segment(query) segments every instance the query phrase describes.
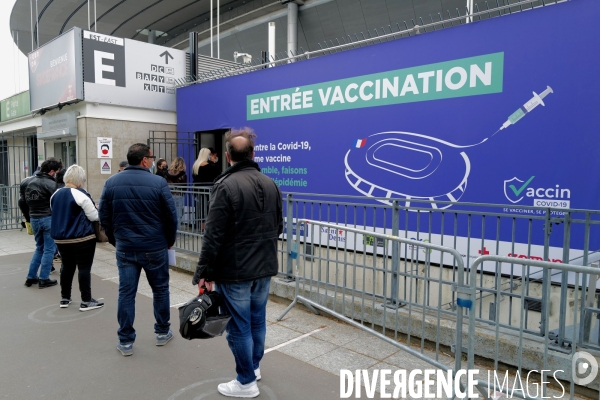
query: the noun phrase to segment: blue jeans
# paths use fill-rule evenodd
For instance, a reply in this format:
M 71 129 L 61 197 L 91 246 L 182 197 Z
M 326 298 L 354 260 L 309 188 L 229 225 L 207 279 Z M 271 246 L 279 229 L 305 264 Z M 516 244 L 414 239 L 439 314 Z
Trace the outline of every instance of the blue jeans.
M 224 302 L 224 308 L 232 317 L 227 326 L 227 333 L 226 337 L 230 348 L 234 356 L 236 364 L 237 380 L 242 384 L 247 384 L 256 380 L 254 370 L 258 368 L 264 353 L 264 347 L 266 332 L 266 308 L 271 278 L 267 277 L 251 281 L 234 283 L 218 283 L 215 290 L 222 295 Z
M 38 278 L 38 268 L 39 270 L 39 279 L 49 279 L 49 275 L 51 271 L 54 256 L 56 249 L 55 243 L 50 234 L 51 224 L 51 216 L 37 218 L 31 217 L 30 221 L 33 231 L 36 244 L 36 248 L 29 266 L 28 279 L 33 279 Z
M 141 270 L 144 270 L 153 293 L 154 314 L 156 322 L 154 326 L 155 334 L 166 334 L 170 327 L 170 301 L 168 255 L 166 248 L 155 252 L 125 252 L 117 251 L 116 256 L 119 273 L 118 319 L 119 326 L 118 337 L 121 344 L 129 344 L 135 342 L 136 334 L 133 325 L 135 317 L 135 301 Z

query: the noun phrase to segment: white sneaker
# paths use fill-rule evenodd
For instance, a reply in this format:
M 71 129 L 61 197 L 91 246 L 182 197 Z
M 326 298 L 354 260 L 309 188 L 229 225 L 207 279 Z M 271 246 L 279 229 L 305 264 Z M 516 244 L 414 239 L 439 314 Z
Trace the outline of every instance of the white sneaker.
M 254 371 L 256 378 L 257 381 L 261 380 L 261 375 L 260 368 L 255 369 Z
M 223 383 L 218 385 L 218 390 L 222 395 L 230 397 L 247 398 L 252 398 L 257 397 L 260 393 L 256 381 L 243 385 L 235 379 L 227 383 Z

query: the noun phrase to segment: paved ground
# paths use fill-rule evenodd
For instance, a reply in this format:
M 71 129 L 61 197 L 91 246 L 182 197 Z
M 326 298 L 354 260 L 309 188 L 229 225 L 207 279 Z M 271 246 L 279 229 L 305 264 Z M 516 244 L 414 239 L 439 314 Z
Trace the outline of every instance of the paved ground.
M 116 314 L 118 277 L 113 246 L 98 244 L 93 268 L 92 291 L 95 298 L 104 298 L 106 306 L 100 310 L 83 313 L 78 311 L 79 298 L 75 279 L 72 305 L 66 309 L 59 309 L 60 291 L 59 286 L 41 290 L 36 287 L 27 288 L 23 286 L 34 244 L 33 237 L 18 231 L 0 231 L 0 301 L 2 305 L 0 316 L 0 398 L 15 399 L 195 399 L 224 399 L 216 390 L 216 385 L 234 378 L 234 361 L 224 338 L 188 341 L 178 335 L 165 347 L 157 347 L 154 343 L 151 291 L 143 275 L 140 283 L 135 326 L 138 333 L 133 356 L 125 358 L 116 350 Z M 293 308 L 281 322 L 275 321 L 290 301 L 272 298 L 268 304 L 267 352 L 261 365 L 260 398 L 277 399 L 340 399 L 340 370 L 375 369 L 431 369 L 430 365 L 360 330 L 326 317 L 313 315 L 300 307 Z M 171 271 L 171 304 L 175 305 L 186 301 L 196 293 L 189 274 Z M 448 354 L 440 354 L 440 361 L 448 365 L 454 362 Z M 172 322 L 178 323 L 177 309 L 172 307 Z M 488 372 L 481 367 L 482 377 Z

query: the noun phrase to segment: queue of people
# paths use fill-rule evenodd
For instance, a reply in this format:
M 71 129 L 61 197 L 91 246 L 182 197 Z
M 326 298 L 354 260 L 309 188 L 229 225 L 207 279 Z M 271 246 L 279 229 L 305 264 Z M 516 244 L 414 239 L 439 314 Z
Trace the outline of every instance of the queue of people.
M 57 245 L 62 256 L 63 268 L 60 278 L 61 290 L 60 308 L 67 308 L 72 302 L 72 282 L 77 269 L 81 297 L 80 312 L 96 309 L 105 305 L 92 297 L 91 272 L 96 243 L 94 223 L 101 223 L 110 244 L 116 247 L 116 261 L 119 272 L 117 350 L 124 356 L 131 356 L 136 338 L 135 324 L 135 299 L 142 269 L 152 289 L 157 346 L 165 346 L 174 336 L 170 323 L 170 302 L 168 250 L 174 245 L 181 214 L 171 186 L 186 183 L 185 161 L 178 157 L 166 168 L 166 160 L 160 158 L 157 163 L 150 147 L 139 142 L 128 148 L 126 167 L 105 181 L 98 207 L 83 187 L 86 181 L 85 171 L 78 165 L 71 165 L 64 174 L 64 188 L 57 188 L 56 175 L 63 169 L 60 161 L 50 158 L 43 162 L 39 173 L 23 181 L 21 191 L 29 213 L 29 221 L 37 244 L 24 285 L 30 287 L 36 283 L 41 289 L 53 286 L 58 282 L 49 278 L 52 256 Z M 214 185 L 206 220 L 206 227 L 197 268 L 191 283 L 201 290 L 217 291 L 223 299 L 222 309 L 232 316 L 226 328 L 226 338 L 235 359 L 236 379 L 218 385 L 218 391 L 225 396 L 247 398 L 259 396 L 257 381 L 261 379 L 260 364 L 263 356 L 266 332 L 266 308 L 271 277 L 278 272 L 277 241 L 283 230 L 281 193 L 274 181 L 261 173 L 258 165 L 253 161 L 255 135 L 249 128 L 226 134 L 226 158 L 230 167 L 221 173 L 217 166 L 218 157 L 212 149 L 202 149 L 193 167 L 192 179 L 195 184 Z M 155 164 L 157 168 L 155 175 L 149 171 Z

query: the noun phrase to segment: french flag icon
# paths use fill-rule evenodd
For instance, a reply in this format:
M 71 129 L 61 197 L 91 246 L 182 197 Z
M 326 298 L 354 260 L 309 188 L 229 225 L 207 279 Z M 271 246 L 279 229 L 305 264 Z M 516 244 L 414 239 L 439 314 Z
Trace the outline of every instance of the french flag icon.
M 365 146 L 367 139 L 365 138 L 363 139 L 358 139 L 356 142 L 355 147 L 357 148 L 361 148 Z

